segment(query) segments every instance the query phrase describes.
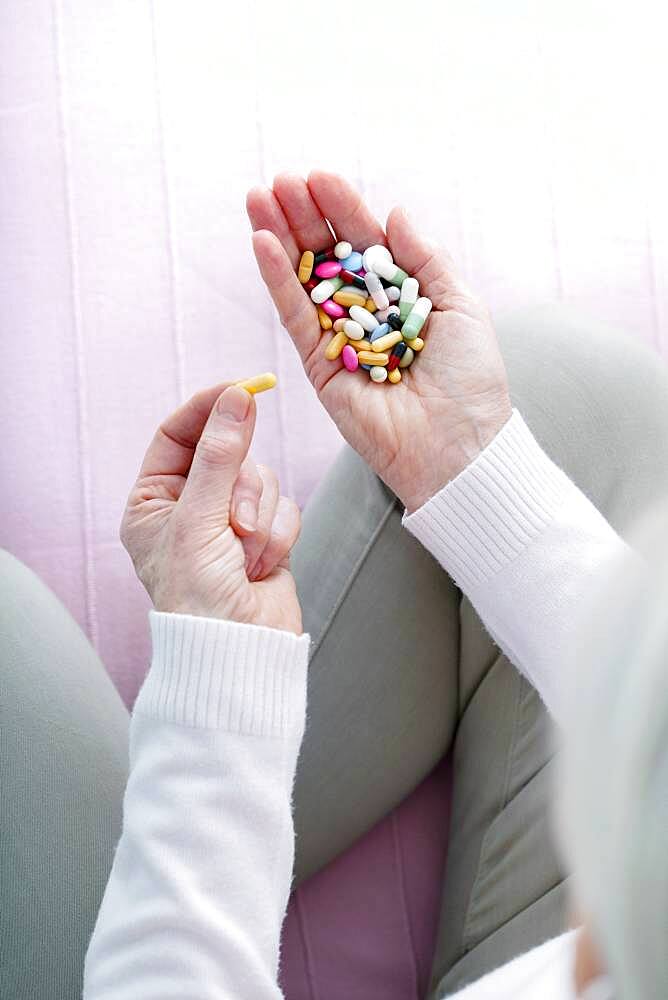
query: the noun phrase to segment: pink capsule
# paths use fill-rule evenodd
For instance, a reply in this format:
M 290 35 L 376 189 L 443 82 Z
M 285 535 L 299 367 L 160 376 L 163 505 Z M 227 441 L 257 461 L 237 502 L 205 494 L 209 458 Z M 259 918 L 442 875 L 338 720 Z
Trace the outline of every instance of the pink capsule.
M 359 364 L 357 352 L 355 350 L 349 343 L 348 345 L 344 346 L 341 357 L 347 370 L 352 372 L 356 370 Z
M 342 269 L 341 264 L 337 261 L 324 261 L 316 266 L 315 273 L 318 277 L 325 279 L 336 277 Z
M 331 298 L 322 303 L 322 308 L 331 318 L 338 319 L 346 316 L 346 311 L 344 307 L 335 302 Z

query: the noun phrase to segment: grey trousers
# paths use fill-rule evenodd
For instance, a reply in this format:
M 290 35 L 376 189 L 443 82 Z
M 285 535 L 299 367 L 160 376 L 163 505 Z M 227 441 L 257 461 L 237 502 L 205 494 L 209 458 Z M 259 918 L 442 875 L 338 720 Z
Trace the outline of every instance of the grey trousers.
M 305 511 L 302 535 L 293 558 L 306 626 L 315 643 L 309 674 L 309 721 L 295 785 L 296 880 L 302 880 L 341 852 L 408 794 L 449 749 L 453 752 L 454 798 L 440 924 L 429 996 L 439 998 L 563 928 L 567 919 L 565 883 L 549 832 L 551 769 L 549 723 L 538 696 L 492 643 L 472 609 L 435 561 L 400 527 L 401 510 L 393 496 L 350 450 L 344 450 Z M 0 947 L 0 995 L 17 1000 L 57 1000 L 79 997 L 84 957 L 119 835 L 127 756 L 128 715 L 94 651 L 60 603 L 28 570 L 7 554 L 0 554 L 0 661 L 2 665 L 2 823 L 0 849 L 3 907 Z M 542 444 L 623 535 L 635 518 L 668 490 L 668 375 L 659 360 L 630 341 L 557 310 L 541 310 L 498 324 L 515 403 Z

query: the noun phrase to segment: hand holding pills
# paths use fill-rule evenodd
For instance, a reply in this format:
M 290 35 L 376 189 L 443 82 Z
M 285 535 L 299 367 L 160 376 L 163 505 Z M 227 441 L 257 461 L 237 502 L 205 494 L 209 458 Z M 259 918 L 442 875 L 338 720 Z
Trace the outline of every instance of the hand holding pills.
M 260 270 L 319 397 L 344 436 L 412 512 L 467 466 L 499 431 L 511 414 L 506 374 L 488 312 L 467 290 L 444 251 L 420 236 L 402 209 L 391 211 L 384 231 L 352 186 L 336 175 L 315 171 L 306 180 L 292 175 L 277 176 L 272 189 L 253 189 L 246 202 L 254 232 L 253 243 Z M 340 259 L 334 250 L 318 263 L 303 252 L 328 248 L 345 242 L 351 253 Z M 403 375 L 395 385 L 374 385 L 373 369 L 382 369 L 384 382 L 394 370 Z M 367 267 L 359 250 L 371 251 Z M 363 270 L 376 276 L 367 284 Z M 418 336 L 428 314 L 424 338 Z
M 269 469 L 256 465 L 247 454 L 254 430 L 256 406 L 252 395 L 276 384 L 275 376 L 270 373 L 239 383 L 202 391 L 163 422 L 148 449 L 136 483 L 131 492 L 122 522 L 121 537 L 157 610 L 234 620 L 302 633 L 301 613 L 287 559 L 301 528 L 299 510 L 291 500 L 280 496 L 277 478 Z

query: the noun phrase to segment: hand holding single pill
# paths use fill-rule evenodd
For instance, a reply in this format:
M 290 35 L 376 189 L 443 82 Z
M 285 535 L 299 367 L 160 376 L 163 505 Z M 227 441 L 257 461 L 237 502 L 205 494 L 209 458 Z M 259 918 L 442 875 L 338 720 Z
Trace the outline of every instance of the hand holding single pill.
M 246 203 L 254 232 L 253 244 L 261 274 L 319 397 L 344 436 L 412 512 L 464 469 L 494 437 L 512 414 L 506 374 L 489 314 L 459 279 L 446 252 L 417 234 L 403 209 L 393 208 L 384 231 L 353 187 L 337 175 L 316 171 L 306 181 L 298 176 L 279 175 L 272 189 L 252 189 Z M 303 279 L 311 261 L 303 262 L 302 251 L 330 246 L 334 240 L 325 219 L 332 225 L 337 239 L 361 249 L 389 247 L 404 300 L 398 303 L 404 319 L 412 308 L 420 325 L 425 316 L 418 316 L 423 302 L 433 302 L 426 339 L 416 338 L 419 362 L 405 368 L 406 357 L 401 357 L 402 378 L 397 384 L 372 385 L 368 378 L 357 377 L 356 366 L 374 362 L 367 336 L 381 333 L 389 350 L 395 350 L 412 360 L 413 352 L 393 337 L 396 314 L 387 316 L 381 332 L 376 319 L 360 303 L 353 303 L 356 267 L 345 258 L 349 319 L 339 318 L 334 325 L 334 334 L 346 334 L 335 344 L 331 333 L 323 334 L 317 309 L 295 271 L 301 266 Z M 376 296 L 372 305 L 385 305 L 381 287 L 371 278 L 359 292 Z M 340 276 L 327 279 L 323 270 L 321 284 L 333 283 L 314 296 L 336 295 L 343 282 Z M 369 375 L 392 381 L 378 365 L 378 354 Z
M 278 482 L 271 470 L 257 465 L 247 456 L 255 425 L 256 407 L 252 393 L 274 384 L 275 376 L 261 376 L 240 385 L 221 385 L 198 393 L 163 422 L 150 445 L 127 503 L 120 535 L 157 610 L 234 620 L 302 633 L 301 613 L 289 564 L 289 554 L 300 532 L 300 513 L 294 502 L 280 495 Z

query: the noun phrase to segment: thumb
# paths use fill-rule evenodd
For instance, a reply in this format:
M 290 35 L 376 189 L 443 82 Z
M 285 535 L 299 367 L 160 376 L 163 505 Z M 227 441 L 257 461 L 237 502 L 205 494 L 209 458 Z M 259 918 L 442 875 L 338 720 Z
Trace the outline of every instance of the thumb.
M 184 490 L 178 504 L 187 509 L 191 518 L 211 522 L 222 530 L 229 525 L 230 503 L 234 486 L 251 443 L 255 424 L 256 409 L 252 395 L 240 386 L 227 386 L 215 402 L 197 445 Z

